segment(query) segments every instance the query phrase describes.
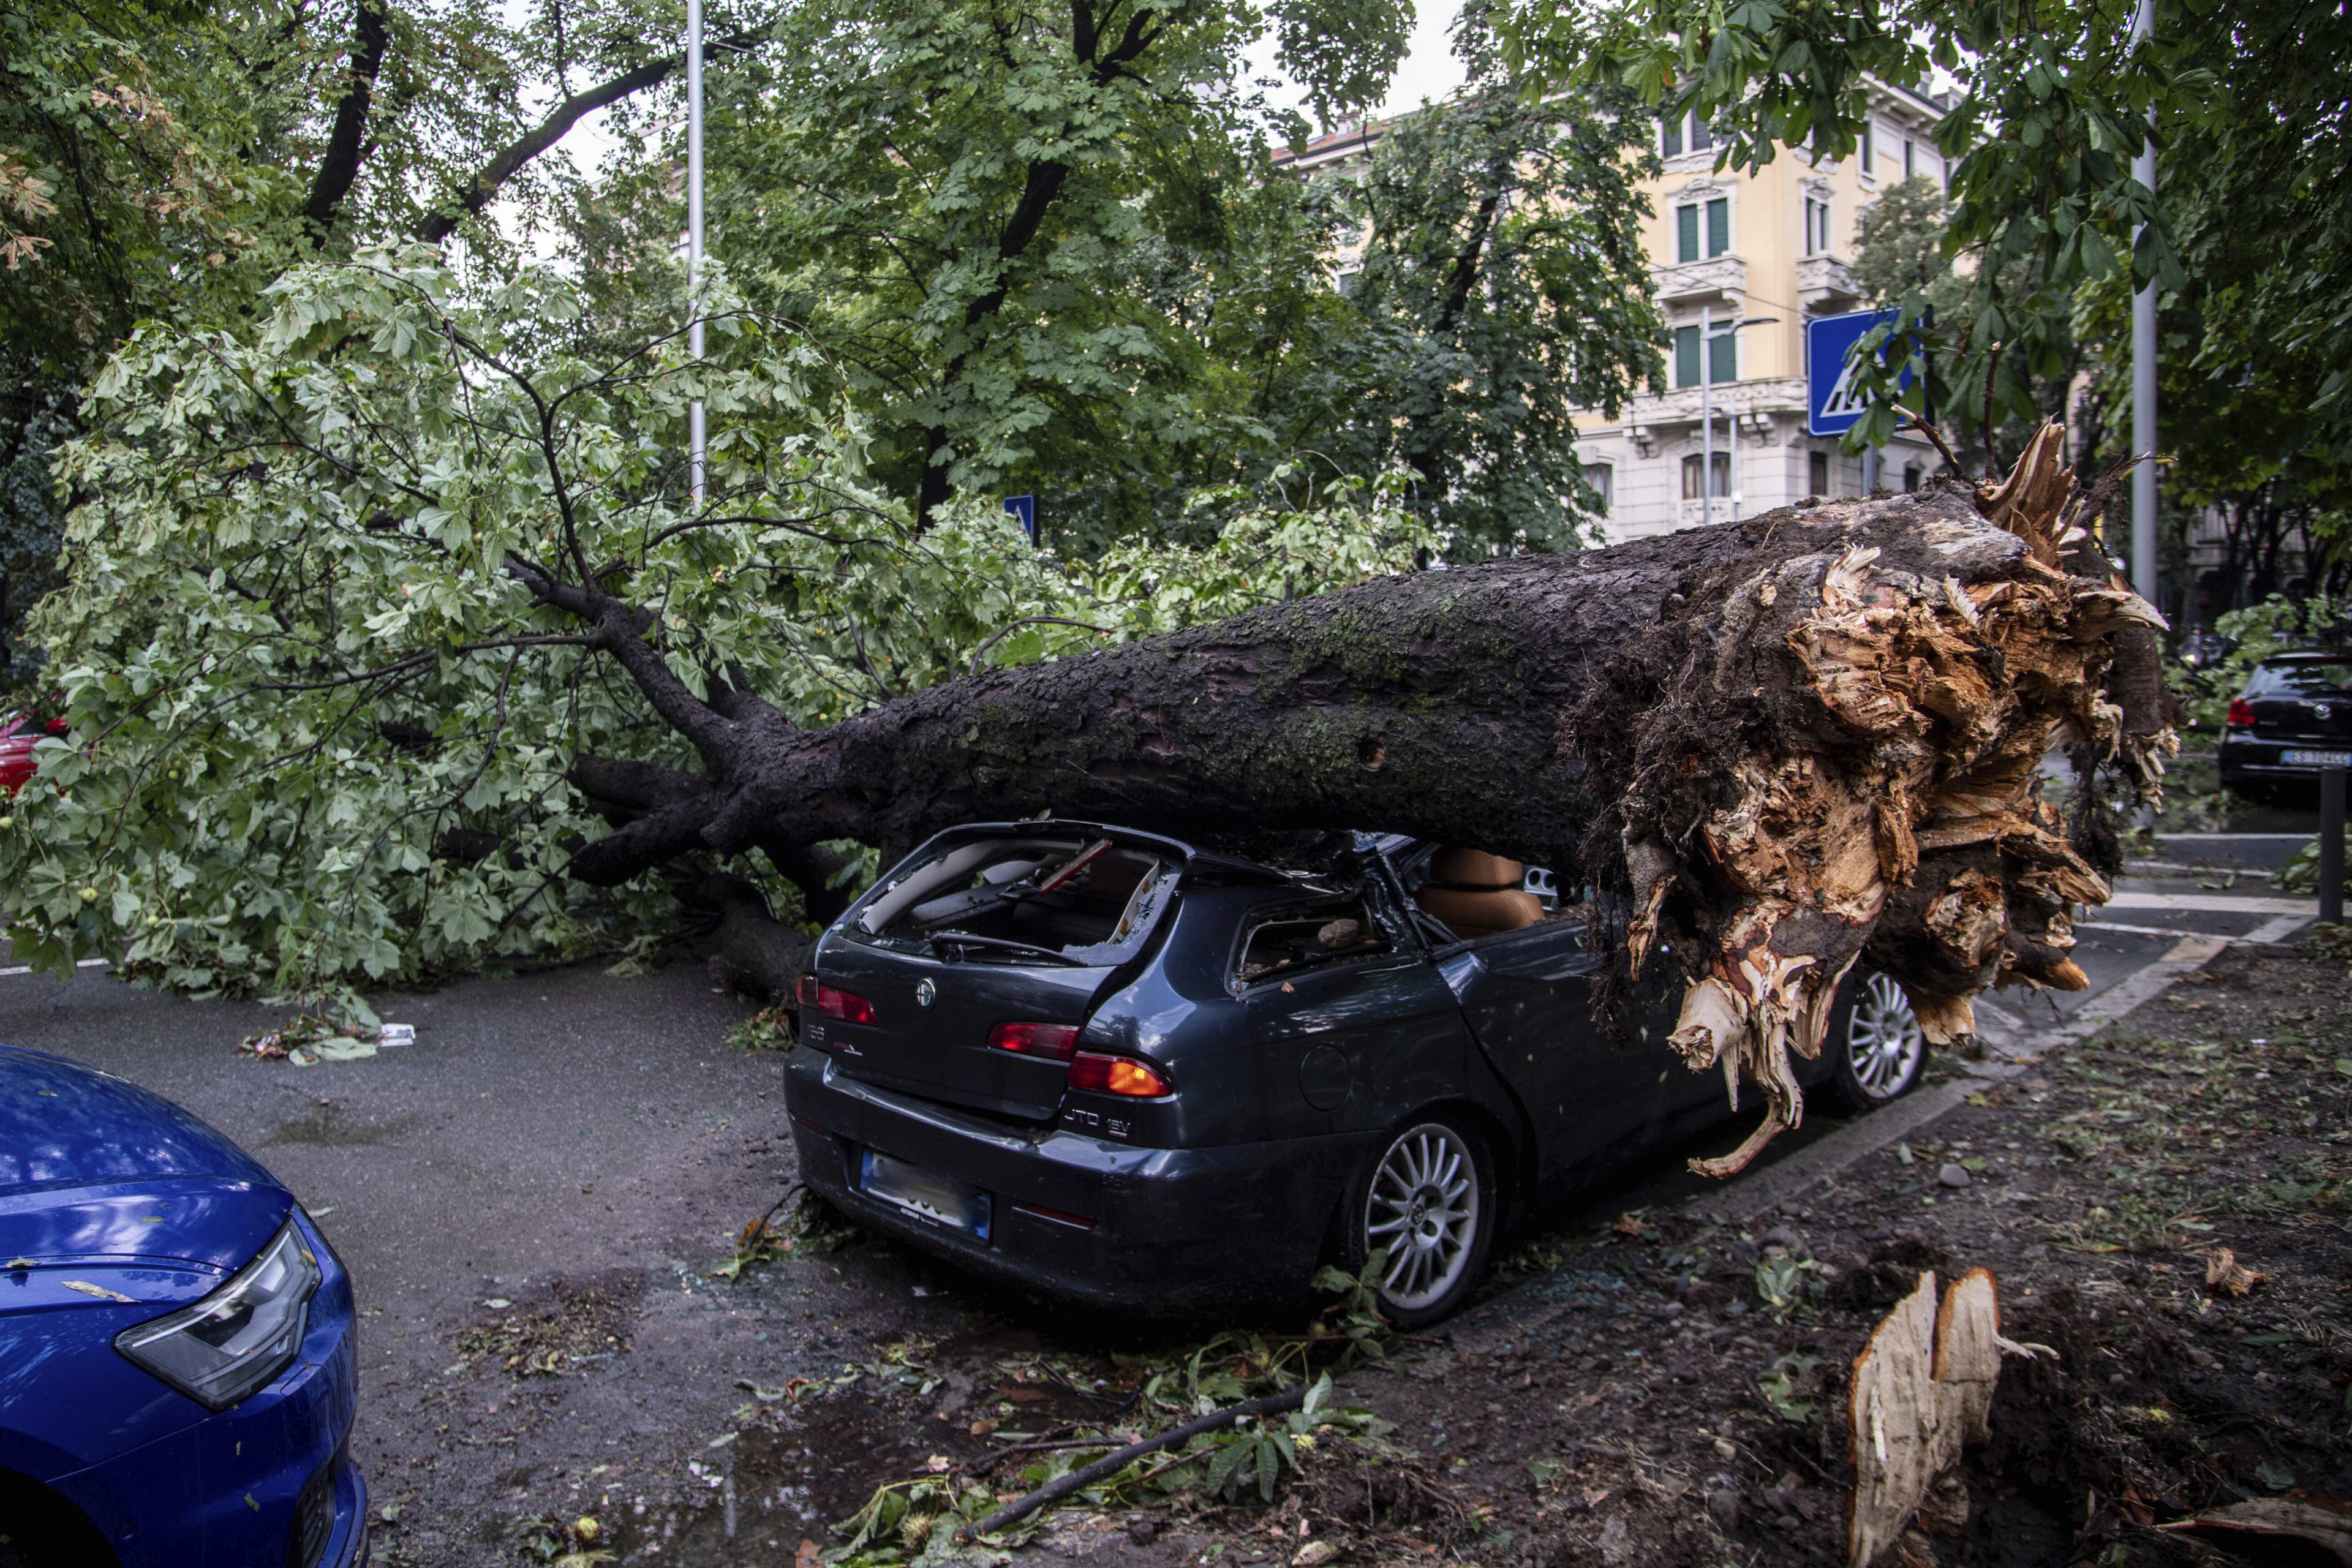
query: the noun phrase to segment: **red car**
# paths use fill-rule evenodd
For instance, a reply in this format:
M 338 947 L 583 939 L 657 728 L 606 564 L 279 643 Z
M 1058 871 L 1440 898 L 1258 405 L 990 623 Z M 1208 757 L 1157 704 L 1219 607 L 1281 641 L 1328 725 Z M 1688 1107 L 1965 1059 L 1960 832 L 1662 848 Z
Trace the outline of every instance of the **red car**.
M 47 736 L 66 734 L 68 727 L 64 719 L 55 719 L 42 724 L 28 715 L 19 715 L 0 725 L 0 790 L 13 796 L 37 771 L 34 750 L 37 742 Z

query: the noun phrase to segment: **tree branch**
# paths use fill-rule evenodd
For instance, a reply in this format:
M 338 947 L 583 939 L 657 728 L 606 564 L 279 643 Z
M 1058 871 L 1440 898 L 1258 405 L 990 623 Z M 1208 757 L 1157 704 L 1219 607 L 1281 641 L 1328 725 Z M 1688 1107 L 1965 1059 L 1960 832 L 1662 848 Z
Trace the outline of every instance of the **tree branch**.
M 465 218 L 480 214 L 503 184 L 529 162 L 558 142 L 582 117 L 660 83 L 683 68 L 686 58 L 681 54 L 660 58 L 564 100 L 529 132 L 497 154 L 469 179 L 453 203 L 435 212 L 418 231 L 425 241 L 436 244 L 447 237 Z M 709 48 L 746 50 L 765 37 L 764 31 L 742 31 L 708 44 Z
M 348 69 L 348 84 L 339 103 L 328 142 L 303 210 L 314 249 L 325 246 L 341 204 L 355 183 L 363 155 L 365 129 L 372 103 L 373 89 L 389 45 L 389 16 L 382 0 L 359 0 Z

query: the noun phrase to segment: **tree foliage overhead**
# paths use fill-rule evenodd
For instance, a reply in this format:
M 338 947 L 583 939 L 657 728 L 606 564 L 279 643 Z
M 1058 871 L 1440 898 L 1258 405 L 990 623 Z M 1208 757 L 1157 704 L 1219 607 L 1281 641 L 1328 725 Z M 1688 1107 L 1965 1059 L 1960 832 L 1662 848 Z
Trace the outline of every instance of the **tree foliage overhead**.
M 607 892 L 572 852 L 600 831 L 583 758 L 640 768 L 694 766 L 702 703 L 754 700 L 812 728 L 970 669 L 1110 642 L 1401 568 L 1429 535 L 1378 496 L 1340 488 L 1308 510 L 1249 509 L 1204 548 L 1130 547 L 1066 570 L 987 504 L 951 506 L 919 534 L 907 508 L 874 485 L 833 366 L 803 332 L 733 309 L 715 316 L 711 362 L 689 363 L 678 336 L 606 358 L 580 352 L 576 289 L 544 275 L 469 300 L 432 259 L 414 254 L 302 268 L 271 289 L 262 333 L 141 331 L 94 387 L 98 429 L 68 449 L 67 474 L 90 496 L 71 520 L 72 584 L 37 615 L 34 632 L 57 651 L 72 737 L 45 743 L 42 775 L 0 820 L 0 873 L 17 952 L 51 965 L 99 951 L 175 989 L 321 989 L 426 975 L 491 961 L 610 950 L 667 924 L 659 879 Z M 690 500 L 679 460 L 688 399 L 699 395 L 722 424 L 707 500 Z
M 1631 95 L 1612 90 L 1532 100 L 1504 74 L 1474 18 L 1461 38 L 1476 75 L 1462 96 L 1390 124 L 1344 205 L 1362 240 L 1349 300 L 1361 324 L 1325 354 L 1299 364 L 1292 407 L 1321 418 L 1325 429 L 1293 424 L 1299 444 L 1331 442 L 1343 465 L 1362 472 L 1402 466 L 1419 476 L 1414 500 L 1452 536 L 1457 559 L 1512 549 L 1570 549 L 1580 542 L 1579 519 L 1599 512 L 1576 450 L 1578 411 L 1616 418 L 1642 382 L 1662 375 L 1664 330 L 1651 297 L 1642 226 L 1649 206 L 1638 183 L 1657 168 Z
M 736 75 L 715 140 L 717 253 L 730 259 L 754 299 L 808 321 L 842 357 L 876 427 L 876 460 L 928 517 L 958 489 L 992 492 L 1045 475 L 1079 475 L 1097 495 L 1096 534 L 1133 526 L 1168 497 L 1168 470 L 1255 436 L 1234 394 L 1232 332 L 1252 335 L 1243 357 L 1278 353 L 1296 300 L 1254 299 L 1272 268 L 1276 289 L 1316 293 L 1313 224 L 1300 231 L 1295 194 L 1271 188 L 1265 161 L 1268 116 L 1244 83 L 1244 58 L 1269 16 L 1244 0 L 1192 0 L 1174 5 L 1091 0 L 1043 8 L 1003 0 L 901 0 L 877 6 L 814 0 L 785 11 L 757 68 Z M 1407 14 L 1391 0 L 1292 5 L 1271 8 L 1286 64 L 1322 113 L 1355 112 L 1377 98 L 1403 47 Z M 1304 121 L 1277 116 L 1286 136 L 1304 134 Z
M 1268 111 L 1242 77 L 1244 52 L 1271 26 L 1319 113 L 1359 108 L 1386 79 L 1404 37 L 1394 0 L 1009 5 L 992 0 L 826 1 L 714 19 L 711 279 L 690 303 L 680 277 L 675 137 L 623 141 L 617 166 L 592 183 L 540 156 L 596 103 L 653 118 L 675 87 L 677 18 L 625 1 L 510 18 L 355 2 L 257 45 L 260 12 L 159 13 L 132 29 L 159 103 L 202 133 L 206 166 L 254 174 L 224 208 L 250 244 L 211 251 L 152 212 L 119 229 L 152 264 L 67 380 L 58 421 L 22 461 L 66 482 L 63 582 L 10 646 L 39 649 L 73 725 L 0 828 L 1 904 L 18 951 L 51 965 L 99 950 L 174 988 L 326 988 L 593 949 L 674 927 L 675 900 L 723 864 L 754 873 L 782 908 L 823 914 L 856 848 L 753 837 L 716 848 L 644 802 L 714 763 L 716 722 L 815 730 L 952 676 L 1089 648 L 1460 554 L 1570 543 L 1580 484 L 1566 404 L 1612 405 L 1656 360 L 1622 105 L 1580 100 L 1530 111 L 1489 71 L 1478 94 L 1408 129 L 1369 184 L 1297 178 L 1270 157 L 1305 122 Z M 708 404 L 715 486 L 700 503 L 682 485 L 686 405 Z M 1053 549 L 1033 551 L 995 504 L 1012 488 L 1043 497 Z M 562 277 L 523 267 L 512 240 L 536 225 L 569 242 Z M 1349 228 L 1369 236 L 1360 298 L 1335 288 L 1332 245 Z M 247 93 L 217 62 L 266 58 L 281 95 Z M 463 231 L 461 258 L 367 244 Z M 688 310 L 710 320 L 709 362 L 686 356 Z M 518 199 L 518 228 L 472 222 L 493 197 Z

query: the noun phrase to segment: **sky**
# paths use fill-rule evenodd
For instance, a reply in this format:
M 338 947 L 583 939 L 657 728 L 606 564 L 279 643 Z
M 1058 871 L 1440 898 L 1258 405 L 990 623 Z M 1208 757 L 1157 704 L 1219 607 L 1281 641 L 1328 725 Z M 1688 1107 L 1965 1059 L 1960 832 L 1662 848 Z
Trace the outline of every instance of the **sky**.
M 1440 2 L 1418 11 L 1408 54 L 1393 79 L 1389 98 L 1375 118 L 1384 118 L 1416 109 L 1426 100 L 1440 100 L 1462 85 L 1464 79 L 1463 64 L 1451 53 L 1449 33 L 1460 7 Z

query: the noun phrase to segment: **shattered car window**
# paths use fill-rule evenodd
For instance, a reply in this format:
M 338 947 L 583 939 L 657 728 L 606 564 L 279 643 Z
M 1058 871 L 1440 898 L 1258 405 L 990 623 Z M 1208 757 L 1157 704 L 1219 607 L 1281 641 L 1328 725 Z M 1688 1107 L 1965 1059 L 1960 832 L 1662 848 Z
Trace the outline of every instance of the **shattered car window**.
M 1041 957 L 1090 964 L 1118 963 L 1139 950 L 1170 901 L 1181 868 L 1147 851 L 1117 846 L 1106 838 L 989 838 L 950 846 L 908 871 L 873 900 L 852 923 L 849 934 L 878 945 L 976 962 L 1023 963 Z
M 1246 984 L 1340 959 L 1360 957 L 1392 952 L 1391 939 L 1360 899 L 1352 899 L 1285 910 L 1259 919 L 1247 930 L 1236 974 Z

